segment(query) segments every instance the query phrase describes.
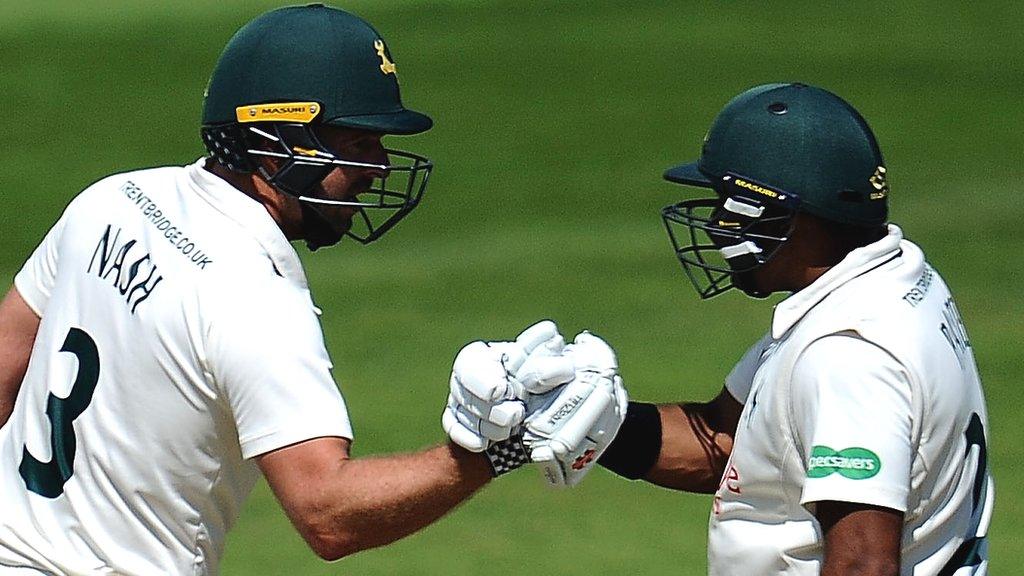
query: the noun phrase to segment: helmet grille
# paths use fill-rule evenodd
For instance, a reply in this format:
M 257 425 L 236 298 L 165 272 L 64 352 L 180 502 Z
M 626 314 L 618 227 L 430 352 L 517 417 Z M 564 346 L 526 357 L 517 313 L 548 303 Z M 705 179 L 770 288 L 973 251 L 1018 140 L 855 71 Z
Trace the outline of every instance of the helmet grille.
M 249 154 L 243 129 L 237 123 L 217 126 L 205 126 L 201 128 L 201 136 L 205 146 L 212 158 L 232 171 L 240 173 L 251 173 L 255 170 L 255 166 Z

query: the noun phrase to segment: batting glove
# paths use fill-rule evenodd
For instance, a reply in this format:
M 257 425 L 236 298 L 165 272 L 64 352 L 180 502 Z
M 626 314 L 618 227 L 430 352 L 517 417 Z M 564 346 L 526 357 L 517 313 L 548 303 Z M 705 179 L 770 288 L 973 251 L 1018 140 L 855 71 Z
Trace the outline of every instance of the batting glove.
M 554 486 L 573 486 L 582 480 L 613 440 L 625 418 L 628 402 L 628 396 L 617 373 L 618 367 L 614 351 L 601 339 L 587 332 L 583 332 L 575 337 L 573 344 L 565 347 L 564 354 L 572 357 L 575 364 L 575 378 L 565 386 L 528 400 L 529 412 L 522 437 L 523 446 L 531 461 L 539 465 L 547 482 Z
M 494 445 L 509 439 L 522 422 L 526 413 L 524 400 L 531 395 L 542 394 L 574 378 L 574 369 L 571 359 L 563 357 L 564 340 L 552 321 L 541 321 L 521 333 L 514 342 L 473 342 L 463 348 L 456 357 L 450 380 L 450 393 L 442 418 L 442 426 L 453 442 L 473 452 L 482 452 L 494 447 L 489 456 L 497 474 L 514 468 L 525 457 L 517 445 Z

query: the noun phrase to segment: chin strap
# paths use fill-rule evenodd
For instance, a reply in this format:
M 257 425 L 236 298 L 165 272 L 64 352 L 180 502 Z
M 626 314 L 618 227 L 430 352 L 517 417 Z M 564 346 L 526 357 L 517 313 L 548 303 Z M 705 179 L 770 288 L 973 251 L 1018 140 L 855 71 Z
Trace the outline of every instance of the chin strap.
M 329 220 L 314 206 L 300 200 L 300 204 L 302 216 L 302 231 L 307 246 L 311 251 L 315 251 L 319 248 L 336 245 L 344 237 L 344 233 L 338 231 L 331 225 Z

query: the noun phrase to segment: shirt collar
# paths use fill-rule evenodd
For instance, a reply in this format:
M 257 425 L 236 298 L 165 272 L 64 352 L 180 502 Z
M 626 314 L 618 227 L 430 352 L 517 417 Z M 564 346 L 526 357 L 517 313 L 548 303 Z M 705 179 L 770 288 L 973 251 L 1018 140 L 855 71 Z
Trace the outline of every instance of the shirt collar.
M 263 249 L 278 273 L 303 289 L 308 289 L 307 280 L 299 257 L 279 226 L 263 206 L 221 178 L 209 171 L 205 167 L 206 158 L 202 158 L 185 168 L 192 189 L 215 209 L 238 224 L 241 228 L 249 233 Z
M 772 323 L 772 337 L 778 340 L 815 306 L 831 293 L 846 283 L 897 256 L 901 248 L 902 232 L 898 226 L 889 223 L 887 236 L 873 243 L 853 250 L 838 264 L 831 268 L 811 284 L 782 301 L 775 308 Z

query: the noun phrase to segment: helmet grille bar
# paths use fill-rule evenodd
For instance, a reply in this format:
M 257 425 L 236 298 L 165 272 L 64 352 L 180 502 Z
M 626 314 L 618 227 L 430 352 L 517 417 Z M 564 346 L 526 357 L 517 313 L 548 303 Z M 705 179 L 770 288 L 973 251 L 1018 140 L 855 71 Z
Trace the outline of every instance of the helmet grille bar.
M 385 149 L 388 159 L 384 165 L 343 159 L 322 144 L 310 126 L 293 123 L 269 122 L 252 125 L 229 124 L 203 127 L 201 133 L 208 152 L 213 159 L 234 172 L 245 173 L 258 172 L 269 183 L 282 192 L 288 194 L 309 205 L 352 207 L 359 209 L 352 215 L 352 227 L 344 234 L 364 244 L 375 240 L 392 228 L 418 205 L 425 190 L 433 164 L 423 156 L 399 150 Z M 372 170 L 379 173 L 370 188 L 354 199 L 338 200 L 317 197 L 311 192 L 334 168 L 350 168 Z M 280 163 L 276 168 L 269 168 L 258 158 L 274 158 Z
M 766 263 L 787 240 L 791 232 L 794 212 L 776 207 L 783 214 L 766 216 L 767 210 L 754 208 L 748 199 L 741 203 L 729 197 L 723 198 L 705 198 L 686 201 L 665 207 L 662 211 L 662 217 L 676 256 L 701 298 L 709 298 L 734 288 L 734 274 L 748 272 Z M 772 233 L 772 229 L 783 229 L 783 234 Z M 685 229 L 684 235 L 676 233 L 679 228 Z

